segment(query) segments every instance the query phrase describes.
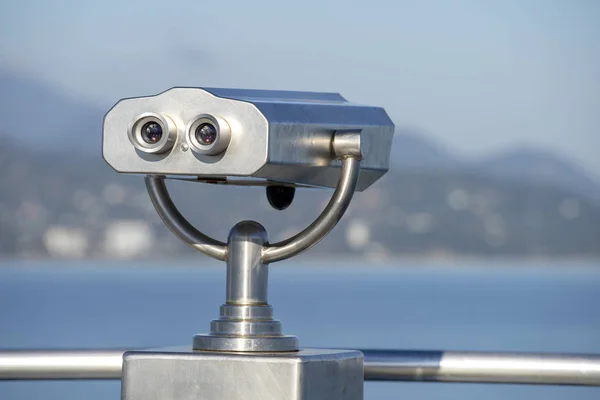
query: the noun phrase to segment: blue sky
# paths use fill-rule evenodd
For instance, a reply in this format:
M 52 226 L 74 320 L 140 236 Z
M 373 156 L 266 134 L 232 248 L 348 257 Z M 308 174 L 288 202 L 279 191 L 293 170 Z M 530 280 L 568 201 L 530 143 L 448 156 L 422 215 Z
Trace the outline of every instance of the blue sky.
M 345 97 L 358 102 L 384 106 L 398 125 L 418 128 L 465 155 L 474 157 L 523 143 L 557 150 L 581 163 L 600 177 L 600 6 L 600 1 L 590 0 L 419 1 L 411 0 L 355 2 L 351 1 L 179 1 L 56 1 L 4 0 L 0 17 L 0 65 L 41 80 L 106 107 L 121 97 L 154 93 L 176 85 L 242 87 L 329 91 L 341 92 Z

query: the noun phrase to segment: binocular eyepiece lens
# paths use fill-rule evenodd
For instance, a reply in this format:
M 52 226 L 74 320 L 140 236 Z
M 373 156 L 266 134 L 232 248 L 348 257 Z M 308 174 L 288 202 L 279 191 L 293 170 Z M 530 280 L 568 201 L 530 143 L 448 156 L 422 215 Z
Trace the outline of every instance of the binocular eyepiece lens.
M 177 137 L 177 129 L 174 123 L 168 116 L 152 112 L 149 112 L 138 115 L 130 124 L 127 133 L 129 140 L 136 149 L 145 153 L 154 154 L 160 154 L 165 153 L 171 149 L 176 141 Z
M 159 123 L 153 121 L 145 123 L 141 129 L 141 136 L 144 142 L 151 144 L 155 144 L 160 141 L 163 135 L 163 129 Z
M 217 138 L 217 130 L 213 124 L 207 123 L 203 123 L 195 129 L 195 137 L 198 142 L 205 145 L 210 145 L 214 143 Z
M 187 128 L 187 139 L 191 148 L 195 153 L 205 155 L 216 155 L 221 153 L 229 146 L 231 135 L 231 129 L 228 123 L 221 117 L 209 114 L 200 114 L 191 120 Z

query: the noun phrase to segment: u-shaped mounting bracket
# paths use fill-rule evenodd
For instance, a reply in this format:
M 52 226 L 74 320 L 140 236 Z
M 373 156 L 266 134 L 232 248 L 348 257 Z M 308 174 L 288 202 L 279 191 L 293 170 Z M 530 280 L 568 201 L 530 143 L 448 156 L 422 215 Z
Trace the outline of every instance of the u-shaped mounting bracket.
M 333 158 L 341 159 L 341 174 L 335 191 L 327 206 L 313 223 L 296 235 L 283 241 L 270 244 L 264 227 L 256 222 L 244 221 L 237 224 L 231 229 L 227 244 L 214 239 L 195 229 L 180 213 L 172 201 L 162 176 L 146 176 L 146 185 L 153 204 L 163 221 L 176 236 L 195 249 L 227 264 L 227 280 L 226 303 L 221 306 L 219 318 L 212 321 L 209 334 L 195 334 L 193 341 L 193 350 L 206 350 L 252 352 L 261 351 L 295 351 L 299 349 L 297 336 L 283 335 L 280 322 L 274 319 L 272 308 L 268 303 L 268 264 L 289 258 L 313 246 L 326 236 L 343 216 L 353 196 L 359 178 L 361 157 L 359 132 L 335 132 L 331 145 Z
M 321 240 L 334 228 L 345 212 L 353 196 L 359 178 L 361 157 L 360 144 L 360 132 L 354 131 L 338 131 L 333 135 L 332 146 L 332 155 L 337 159 L 341 159 L 341 169 L 340 178 L 334 193 L 328 204 L 316 220 L 301 232 L 290 238 L 276 243 L 264 245 L 261 252 L 261 258 L 263 263 L 267 264 L 292 257 L 313 246 Z M 173 202 L 166 186 L 164 176 L 146 176 L 145 180 L 148 193 L 155 208 L 163 221 L 176 236 L 193 248 L 217 260 L 226 261 L 228 248 L 226 243 L 214 239 L 204 234 L 191 225 L 181 214 Z

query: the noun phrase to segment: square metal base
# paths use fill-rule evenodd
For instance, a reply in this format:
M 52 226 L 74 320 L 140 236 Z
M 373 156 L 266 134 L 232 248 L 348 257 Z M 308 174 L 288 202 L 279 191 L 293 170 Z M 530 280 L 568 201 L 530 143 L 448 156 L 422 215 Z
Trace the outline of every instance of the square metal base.
M 191 347 L 175 347 L 143 351 L 132 351 L 124 353 L 122 388 L 122 400 L 293 400 L 363 400 L 363 356 L 360 351 L 348 350 L 306 349 L 295 352 L 267 353 L 235 353 L 192 351 Z

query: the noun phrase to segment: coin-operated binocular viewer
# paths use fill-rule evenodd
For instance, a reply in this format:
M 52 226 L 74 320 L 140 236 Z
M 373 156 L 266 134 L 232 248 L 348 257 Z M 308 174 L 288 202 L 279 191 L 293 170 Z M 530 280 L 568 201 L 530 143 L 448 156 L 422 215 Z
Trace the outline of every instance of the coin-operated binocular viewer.
M 394 125 L 382 108 L 350 103 L 338 94 L 279 91 L 200 88 L 174 88 L 155 96 L 123 99 L 109 111 L 104 120 L 103 157 L 117 172 L 144 174 L 149 195 L 162 220 L 180 239 L 206 255 L 227 263 L 226 302 L 220 307 L 220 316 L 211 322 L 209 333 L 194 335 L 191 346 L 124 353 L 122 399 L 129 400 L 205 399 L 209 400 L 266 399 L 355 400 L 363 397 L 363 354 L 353 350 L 300 349 L 296 336 L 285 335 L 268 302 L 268 264 L 292 257 L 318 243 L 338 222 L 349 205 L 354 192 L 366 189 L 388 170 Z M 265 186 L 270 205 L 282 210 L 291 203 L 297 187 L 333 187 L 335 191 L 321 215 L 304 230 L 283 241 L 271 243 L 264 228 L 258 222 L 242 221 L 232 228 L 225 243 L 202 233 L 185 220 L 171 200 L 165 184 L 168 177 L 217 183 Z

